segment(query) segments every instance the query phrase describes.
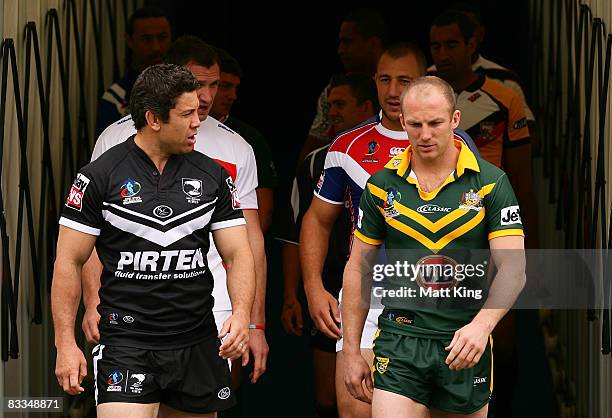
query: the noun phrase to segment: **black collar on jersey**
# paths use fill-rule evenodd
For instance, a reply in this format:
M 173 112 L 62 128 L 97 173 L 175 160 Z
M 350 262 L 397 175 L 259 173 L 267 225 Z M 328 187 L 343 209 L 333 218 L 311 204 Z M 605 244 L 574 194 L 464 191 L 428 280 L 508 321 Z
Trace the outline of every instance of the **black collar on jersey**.
M 485 76 L 481 74 L 477 73 L 476 74 L 478 78 L 472 83 L 465 88 L 464 91 L 473 92 L 474 92 L 480 89 L 484 84 L 486 80 Z
M 156 166 L 144 150 L 139 147 L 135 142 L 135 134 L 128 138 L 126 145 L 130 152 L 134 152 L 136 156 L 143 161 L 146 165 L 152 169 L 151 173 L 154 177 L 160 175 L 159 171 Z M 183 155 L 179 154 L 172 154 L 169 158 L 165 165 L 161 176 L 173 178 L 172 177 L 184 160 Z

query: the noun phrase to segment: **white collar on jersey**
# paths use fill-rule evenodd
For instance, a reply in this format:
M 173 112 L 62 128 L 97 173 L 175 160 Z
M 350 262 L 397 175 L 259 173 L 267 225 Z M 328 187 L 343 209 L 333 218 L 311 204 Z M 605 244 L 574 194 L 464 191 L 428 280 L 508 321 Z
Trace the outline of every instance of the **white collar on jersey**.
M 407 140 L 408 138 L 406 132 L 402 130 L 398 131 L 391 130 L 387 128 L 382 125 L 382 109 L 379 113 L 379 123 L 374 128 L 381 134 L 389 138 L 399 140 Z

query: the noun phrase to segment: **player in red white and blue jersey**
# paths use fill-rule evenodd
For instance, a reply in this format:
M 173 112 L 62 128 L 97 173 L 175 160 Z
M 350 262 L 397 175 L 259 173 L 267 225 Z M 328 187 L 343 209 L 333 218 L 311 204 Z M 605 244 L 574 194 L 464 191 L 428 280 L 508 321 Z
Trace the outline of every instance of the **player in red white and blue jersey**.
M 400 95 L 411 80 L 426 73 L 426 59 L 418 48 L 410 44 L 399 44 L 387 48 L 379 60 L 375 79 L 381 111 L 378 117 L 370 119 L 349 131 L 339 135 L 329 149 L 323 171 L 314 192 L 315 198 L 303 219 L 300 240 L 300 252 L 304 285 L 312 318 L 318 330 L 337 340 L 336 388 L 338 408 L 342 417 L 345 412 L 357 417 L 369 417 L 371 413 L 370 406 L 353 398 L 348 392 L 343 382 L 344 368 L 342 352 L 343 347 L 339 303 L 323 286 L 321 274 L 328 246 L 329 233 L 344 204 L 348 202 L 354 228 L 358 221 L 359 201 L 369 176 L 383 168 L 393 156 L 401 154 L 410 142 L 400 123 Z M 363 332 L 360 347 L 365 360 L 371 364 L 373 360 L 372 343 L 377 327 L 378 317 L 383 310 L 370 308 Z M 465 142 L 472 151 L 477 153 L 476 146 L 466 133 L 457 130 L 455 137 Z

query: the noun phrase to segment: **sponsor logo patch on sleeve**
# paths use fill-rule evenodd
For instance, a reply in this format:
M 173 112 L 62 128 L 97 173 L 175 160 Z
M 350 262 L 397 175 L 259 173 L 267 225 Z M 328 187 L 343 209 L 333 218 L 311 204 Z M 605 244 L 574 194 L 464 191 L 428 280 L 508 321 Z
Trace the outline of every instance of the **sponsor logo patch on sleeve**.
M 510 206 L 502 209 L 500 217 L 501 225 L 505 225 L 522 224 L 520 216 L 520 211 L 519 206 Z
M 527 120 L 525 116 L 514 123 L 513 126 L 514 129 L 517 130 L 521 129 L 527 126 Z
M 316 187 L 317 192 L 321 192 L 320 191 L 323 185 L 325 178 L 325 171 L 323 171 L 320 176 L 317 182 Z
M 90 182 L 90 179 L 80 173 L 78 173 L 76 178 L 71 186 L 65 205 L 70 208 L 80 211 L 82 210 L 82 204 L 84 196 L 86 189 Z
M 226 183 L 230 192 L 232 200 L 232 205 L 233 209 L 240 209 L 240 202 L 239 198 L 238 191 L 231 177 L 226 178 Z

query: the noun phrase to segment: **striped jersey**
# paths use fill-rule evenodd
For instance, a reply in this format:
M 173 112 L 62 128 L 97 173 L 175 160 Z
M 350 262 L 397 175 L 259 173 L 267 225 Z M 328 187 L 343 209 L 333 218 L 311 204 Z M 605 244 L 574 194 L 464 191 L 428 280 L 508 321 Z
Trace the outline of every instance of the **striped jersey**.
M 339 205 L 347 203 L 351 216 L 351 220 L 354 226 L 357 219 L 357 213 L 362 192 L 369 177 L 376 172 L 380 170 L 394 157 L 401 154 L 409 144 L 407 134 L 403 131 L 394 131 L 384 127 L 381 122 L 379 117 L 373 117 L 349 131 L 339 135 L 332 144 L 327 154 L 323 171 L 314 191 L 316 197 L 329 203 Z M 456 130 L 455 137 L 463 141 L 474 151 L 478 152 L 471 138 L 464 132 Z
M 253 149 L 242 137 L 220 122 L 209 115 L 201 124 L 197 134 L 194 149 L 208 156 L 224 167 L 231 176 L 236 186 L 241 209 L 257 209 L 256 187 L 258 186 L 257 169 Z M 219 254 L 211 237 L 210 249 L 207 255 L 209 266 L 215 280 L 213 294 L 215 301 L 213 311 L 224 311 L 231 310 L 231 302 L 227 291 L 226 280 L 226 272 Z M 96 159 L 106 151 L 125 140 L 137 132 L 129 114 L 106 128 L 96 142 L 92 155 L 92 161 Z
M 432 338 L 451 338 L 455 331 L 470 322 L 486 299 L 487 281 L 488 241 L 497 237 L 516 235 L 523 236 L 519 207 L 508 178 L 503 171 L 475 155 L 460 141 L 455 140 L 455 146 L 460 150 L 456 168 L 439 188 L 431 192 L 422 191 L 410 164 L 411 152 L 410 147 L 387 164 L 384 169 L 371 176 L 362 197 L 355 236 L 364 242 L 374 245 L 384 244 L 389 264 L 406 262 L 415 268 L 404 275 L 386 275 L 384 288 L 396 292 L 378 295 L 387 308 L 406 310 L 405 320 L 400 328 L 410 335 Z M 438 291 L 449 292 L 464 288 L 475 290 L 480 289 L 480 298 L 446 297 Z M 473 265 L 469 280 L 458 276 L 457 266 Z M 402 291 L 406 289 L 415 289 L 412 295 Z M 432 266 L 442 266 L 443 274 Z M 446 268 L 450 268 L 450 274 L 446 274 Z M 381 326 L 389 322 L 381 320 Z
M 173 349 L 192 345 L 216 333 L 212 309 L 213 278 L 206 259 L 210 231 L 245 224 L 234 183 L 225 169 L 208 157 L 198 152 L 170 156 L 161 174 L 143 150 L 138 147 L 132 136 L 80 170 L 70 189 L 60 220 L 61 225 L 88 234 L 97 236 L 96 249 L 103 266 L 99 303 L 101 344 L 152 349 Z
M 482 158 L 499 167 L 503 167 L 503 152 L 504 148 L 520 145 L 529 141 L 529 133 L 524 108 L 518 95 L 500 83 L 480 75 L 477 80 L 457 95 L 457 109 L 461 111 L 461 117 L 459 128 L 465 131 L 472 137 L 478 148 Z

